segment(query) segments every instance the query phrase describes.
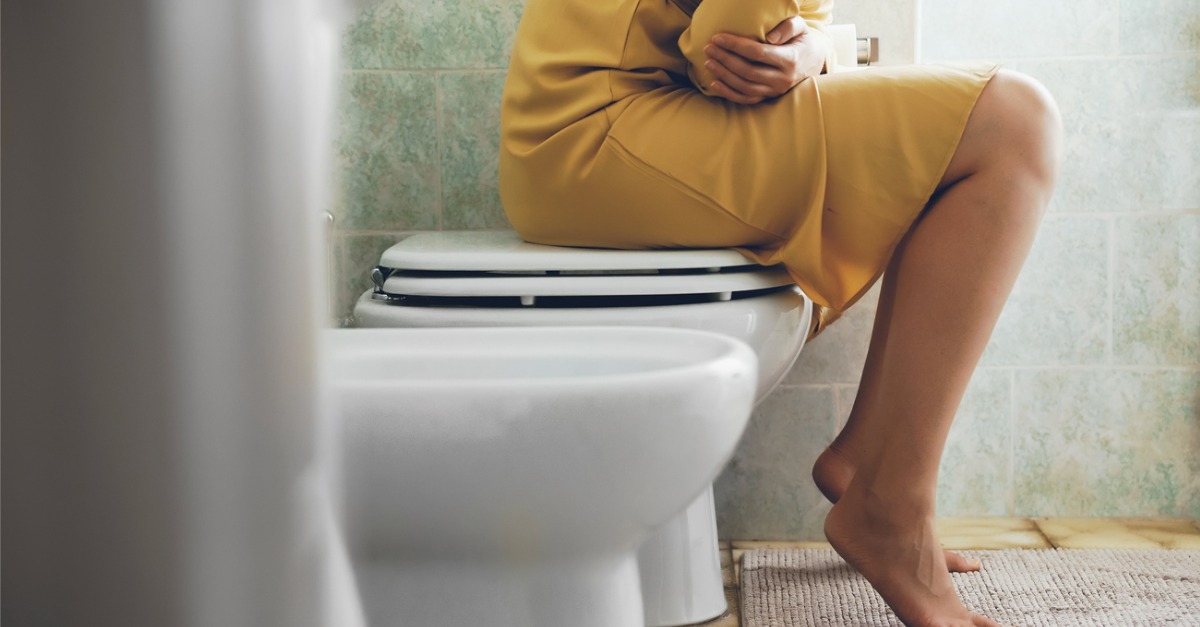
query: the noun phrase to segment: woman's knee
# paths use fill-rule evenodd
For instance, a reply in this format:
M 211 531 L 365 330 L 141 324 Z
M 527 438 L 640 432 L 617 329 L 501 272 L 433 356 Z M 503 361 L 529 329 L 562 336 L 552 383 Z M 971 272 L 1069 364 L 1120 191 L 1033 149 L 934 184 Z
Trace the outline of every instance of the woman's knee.
M 1050 92 L 1034 78 L 1015 72 L 1002 71 L 1001 75 L 1006 82 L 1003 97 L 1007 99 L 1003 106 L 1005 112 L 1009 117 L 1007 128 L 1015 148 L 1011 156 L 1022 158 L 1034 172 L 1049 183 L 1053 182 L 1061 158 L 1062 126 L 1060 112 Z
M 1012 171 L 1013 175 L 1028 176 L 1051 187 L 1056 176 L 1061 153 L 1062 125 L 1058 107 L 1047 89 L 1032 77 L 1007 70 L 1000 70 L 983 90 L 973 111 L 951 166 L 957 172 L 947 172 L 956 180 L 989 168 L 1000 167 Z

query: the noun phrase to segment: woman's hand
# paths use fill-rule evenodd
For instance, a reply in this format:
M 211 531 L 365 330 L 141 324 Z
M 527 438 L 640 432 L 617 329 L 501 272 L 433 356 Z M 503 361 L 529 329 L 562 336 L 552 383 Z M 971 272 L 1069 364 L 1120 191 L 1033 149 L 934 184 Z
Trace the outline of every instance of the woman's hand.
M 718 33 L 704 49 L 709 58 L 704 65 L 718 79 L 709 86 L 713 94 L 741 104 L 753 104 L 784 94 L 802 81 L 821 72 L 827 54 L 822 38 L 808 37 L 809 27 L 799 16 L 780 22 L 767 36 L 768 43 L 764 44 L 753 39 L 726 33 Z

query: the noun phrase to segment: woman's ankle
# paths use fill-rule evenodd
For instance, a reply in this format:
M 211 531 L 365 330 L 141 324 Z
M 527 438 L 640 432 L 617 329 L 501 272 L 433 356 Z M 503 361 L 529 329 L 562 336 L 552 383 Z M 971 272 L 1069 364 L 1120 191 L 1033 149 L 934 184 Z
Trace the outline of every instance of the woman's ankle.
M 856 469 L 855 461 L 831 444 L 818 457 L 812 469 L 812 477 L 815 484 L 825 497 L 832 503 L 837 503 L 852 479 Z

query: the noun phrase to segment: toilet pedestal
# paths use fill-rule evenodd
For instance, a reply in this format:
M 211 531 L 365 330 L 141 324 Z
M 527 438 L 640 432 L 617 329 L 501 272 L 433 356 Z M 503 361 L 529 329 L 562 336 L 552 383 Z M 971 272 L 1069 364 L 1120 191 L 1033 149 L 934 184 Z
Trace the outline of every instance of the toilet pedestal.
M 452 561 L 446 560 L 405 562 L 360 560 L 355 567 L 355 576 L 362 599 L 368 625 L 382 627 L 397 625 L 450 625 L 504 627 L 553 626 L 591 627 L 642 626 L 642 610 L 635 554 L 629 553 L 552 563 L 541 562 L 522 565 L 507 563 L 491 565 L 477 561 Z
M 723 608 L 709 606 L 707 590 L 721 591 L 710 485 L 731 455 L 749 419 L 757 386 L 757 356 L 746 343 L 717 333 L 681 329 L 596 327 L 329 330 L 325 350 L 337 466 L 330 476 L 340 509 L 339 523 L 368 624 L 372 627 L 407 624 L 435 627 L 640 627 L 646 623 L 637 551 L 653 533 L 665 544 L 645 570 L 660 589 L 652 607 L 688 612 L 707 608 L 700 621 Z M 679 569 L 697 569 L 709 578 L 698 578 Z
M 728 609 L 725 599 L 718 544 L 713 493 L 711 484 L 688 508 L 655 531 L 637 552 L 644 606 L 645 627 L 663 627 L 703 622 L 721 615 Z

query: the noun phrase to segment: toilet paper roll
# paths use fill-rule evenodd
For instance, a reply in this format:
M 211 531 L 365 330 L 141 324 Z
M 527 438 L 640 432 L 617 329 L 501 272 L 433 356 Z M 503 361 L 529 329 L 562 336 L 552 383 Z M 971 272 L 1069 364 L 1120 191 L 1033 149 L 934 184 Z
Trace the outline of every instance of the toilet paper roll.
M 824 27 L 832 42 L 836 56 L 836 62 L 839 67 L 846 68 L 851 68 L 857 65 L 857 41 L 856 28 L 854 24 L 835 24 Z

